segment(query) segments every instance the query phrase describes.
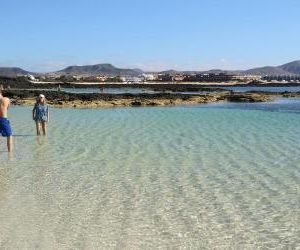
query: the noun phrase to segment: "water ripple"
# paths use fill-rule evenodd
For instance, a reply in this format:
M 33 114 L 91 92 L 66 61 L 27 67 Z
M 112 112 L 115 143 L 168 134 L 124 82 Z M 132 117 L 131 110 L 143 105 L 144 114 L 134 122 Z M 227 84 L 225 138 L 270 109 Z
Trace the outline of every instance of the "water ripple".
M 250 110 L 215 108 L 190 108 L 178 107 L 170 108 L 113 109 L 97 110 L 53 109 L 49 138 L 37 138 L 33 136 L 15 136 L 16 151 L 12 158 L 7 158 L 0 166 L 0 248 L 85 249 L 111 248 L 122 249 L 164 249 L 169 248 L 182 249 L 295 249 L 299 246 L 300 202 L 300 167 L 299 162 L 300 118 L 297 114 L 266 112 Z M 34 125 L 30 120 L 30 109 L 14 107 L 11 111 L 13 128 L 18 135 L 33 135 Z

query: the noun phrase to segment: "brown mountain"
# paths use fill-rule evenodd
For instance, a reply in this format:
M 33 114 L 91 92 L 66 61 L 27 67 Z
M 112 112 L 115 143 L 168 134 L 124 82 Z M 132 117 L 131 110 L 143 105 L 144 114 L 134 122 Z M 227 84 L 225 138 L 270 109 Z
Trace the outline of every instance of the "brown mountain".
M 3 76 L 12 77 L 26 75 L 30 73 L 30 72 L 27 71 L 17 67 L 0 67 L 0 76 Z
M 76 66 L 70 66 L 62 70 L 55 72 L 59 74 L 76 75 L 98 75 L 117 76 L 137 76 L 143 73 L 143 71 L 139 69 L 126 69 L 118 68 L 110 64 L 98 64 L 94 65 Z
M 237 74 L 241 75 L 245 74 L 262 75 L 300 75 L 300 60 L 277 66 L 270 66 L 255 68 L 247 70 L 239 70 L 233 71 L 219 70 L 197 71 L 184 71 L 170 70 L 159 72 L 160 73 L 171 74 L 184 73 L 188 74 L 203 73 L 220 73 Z M 74 66 L 69 66 L 62 70 L 53 73 L 68 75 L 89 75 L 91 76 L 96 75 L 119 76 L 137 76 L 145 72 L 139 69 L 128 69 L 118 68 L 110 64 L 95 64 L 97 65 Z M 41 75 L 41 73 L 34 73 L 15 67 L 0 67 L 0 76 L 5 76 L 12 77 L 24 75 L 29 74 L 37 75 Z
M 287 72 L 295 74 L 300 74 L 300 60 L 296 61 L 295 61 L 279 66 L 279 68 Z

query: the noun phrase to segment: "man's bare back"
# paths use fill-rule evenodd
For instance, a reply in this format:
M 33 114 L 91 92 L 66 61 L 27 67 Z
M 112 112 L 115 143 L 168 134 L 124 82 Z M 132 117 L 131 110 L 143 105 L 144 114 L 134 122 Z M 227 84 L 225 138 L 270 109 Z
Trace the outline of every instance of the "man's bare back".
M 10 101 L 9 98 L 3 97 L 0 92 L 0 117 L 7 118 L 7 113 L 8 113 L 7 111 L 10 105 Z

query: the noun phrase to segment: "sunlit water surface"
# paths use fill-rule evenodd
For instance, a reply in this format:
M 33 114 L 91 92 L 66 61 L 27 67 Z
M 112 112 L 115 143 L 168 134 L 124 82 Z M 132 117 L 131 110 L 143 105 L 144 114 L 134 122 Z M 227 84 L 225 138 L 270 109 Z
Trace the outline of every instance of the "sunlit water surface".
M 50 133 L 48 138 L 37 138 L 34 134 L 34 125 L 31 119 L 31 108 L 13 107 L 9 112 L 15 135 L 15 152 L 10 157 L 5 150 L 4 140 L 0 139 L 0 249 L 218 249 L 297 249 L 300 245 L 300 101 L 290 99 L 266 104 L 223 104 L 185 107 L 96 109 L 51 109 Z
M 127 93 L 134 94 L 148 94 L 167 93 L 190 94 L 197 94 L 214 93 L 213 91 L 209 91 L 209 92 L 205 90 L 205 85 L 203 90 L 195 91 L 172 91 L 168 90 L 164 91 L 160 90 L 153 90 L 149 88 L 143 88 L 129 87 L 131 86 L 119 88 L 115 87 L 105 87 L 101 86 L 101 88 L 96 88 L 92 87 L 88 88 L 61 88 L 61 91 L 77 94 L 82 93 L 89 93 L 89 94 L 93 93 L 116 94 L 123 94 Z M 268 92 L 275 93 L 273 92 L 281 93 L 286 92 L 295 93 L 300 92 L 300 86 L 285 86 L 281 87 L 259 86 L 219 86 L 217 87 L 211 86 L 208 88 L 214 89 L 215 87 L 216 91 L 214 92 L 219 92 L 226 91 L 242 92 L 257 91 Z M 46 91 L 58 91 L 58 88 L 45 89 L 41 88 L 39 89 L 35 88 L 35 90 Z
M 265 86 L 232 86 L 228 87 L 221 87 L 222 89 L 227 90 L 231 90 L 235 92 L 245 92 L 254 91 L 271 92 L 271 93 L 278 92 L 280 93 L 285 92 L 289 92 L 293 93 L 300 92 L 300 86 L 279 86 L 275 87 Z

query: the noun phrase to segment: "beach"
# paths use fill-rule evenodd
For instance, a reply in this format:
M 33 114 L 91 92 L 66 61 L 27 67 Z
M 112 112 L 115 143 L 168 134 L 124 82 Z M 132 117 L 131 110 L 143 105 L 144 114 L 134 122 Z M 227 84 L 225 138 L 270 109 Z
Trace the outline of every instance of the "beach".
M 0 250 L 36 249 L 41 250 L 92 250 L 96 249 L 135 250 L 300 250 L 300 49 L 299 45 L 300 1 L 229 1 L 155 1 L 73 1 L 46 0 L 42 1 L 1 1 L 0 92 Z

